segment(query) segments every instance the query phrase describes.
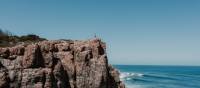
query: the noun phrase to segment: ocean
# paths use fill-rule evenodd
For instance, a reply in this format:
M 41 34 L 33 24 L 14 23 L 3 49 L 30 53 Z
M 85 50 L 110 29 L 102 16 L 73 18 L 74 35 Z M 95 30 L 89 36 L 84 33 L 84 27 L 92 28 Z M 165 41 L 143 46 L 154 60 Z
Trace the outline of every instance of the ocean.
M 126 88 L 200 88 L 200 66 L 160 66 L 154 65 L 156 66 L 150 65 L 114 65 L 119 71 L 120 69 L 120 79 L 126 84 Z

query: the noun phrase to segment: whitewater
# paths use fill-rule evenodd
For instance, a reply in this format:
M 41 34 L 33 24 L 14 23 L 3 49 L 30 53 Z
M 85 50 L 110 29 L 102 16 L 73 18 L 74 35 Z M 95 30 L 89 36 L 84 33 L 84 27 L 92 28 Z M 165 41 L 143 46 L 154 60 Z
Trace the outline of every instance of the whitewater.
M 200 88 L 200 67 L 198 66 L 158 66 L 132 65 L 116 65 L 114 66 L 120 70 L 120 79 L 124 81 L 126 85 L 126 88 Z

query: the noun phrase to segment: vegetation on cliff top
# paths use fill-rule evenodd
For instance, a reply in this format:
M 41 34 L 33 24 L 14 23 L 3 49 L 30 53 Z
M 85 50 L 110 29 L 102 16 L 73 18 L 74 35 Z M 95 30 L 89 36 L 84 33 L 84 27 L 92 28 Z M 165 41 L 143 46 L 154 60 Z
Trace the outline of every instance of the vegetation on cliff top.
M 42 38 L 37 35 L 33 34 L 29 34 L 21 36 L 13 35 L 11 32 L 7 31 L 3 31 L 1 28 L 0 30 L 0 47 L 4 47 L 13 46 L 23 42 L 24 43 L 39 42 L 40 41 L 47 40 L 44 38 Z

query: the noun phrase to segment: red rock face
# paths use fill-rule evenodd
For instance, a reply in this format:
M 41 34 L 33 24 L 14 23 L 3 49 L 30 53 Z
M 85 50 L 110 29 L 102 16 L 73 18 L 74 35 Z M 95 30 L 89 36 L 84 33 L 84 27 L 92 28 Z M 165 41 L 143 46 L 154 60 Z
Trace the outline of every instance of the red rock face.
M 81 41 L 64 40 L 50 41 L 45 41 L 34 44 L 24 45 L 20 45 L 13 47 L 4 48 L 0 48 L 0 88 L 125 88 L 124 84 L 120 81 L 119 76 L 119 72 L 110 65 L 108 65 L 107 55 L 105 50 L 106 48 L 105 44 L 99 39 L 91 39 L 93 40 Z

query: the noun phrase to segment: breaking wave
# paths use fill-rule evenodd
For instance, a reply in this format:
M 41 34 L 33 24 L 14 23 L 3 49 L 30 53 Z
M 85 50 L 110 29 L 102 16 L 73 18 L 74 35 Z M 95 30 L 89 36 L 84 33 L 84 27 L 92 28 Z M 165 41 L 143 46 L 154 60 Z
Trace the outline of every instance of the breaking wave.
M 137 73 L 132 73 L 126 72 L 122 72 L 120 75 L 120 79 L 125 80 L 130 80 L 134 78 L 141 77 L 145 76 L 143 75 L 145 74 Z
M 200 83 L 199 85 L 200 79 L 200 67 L 196 67 L 174 66 L 137 66 L 119 66 L 117 67 L 121 70 L 120 75 L 120 79 L 125 82 L 126 88 L 200 88 Z

